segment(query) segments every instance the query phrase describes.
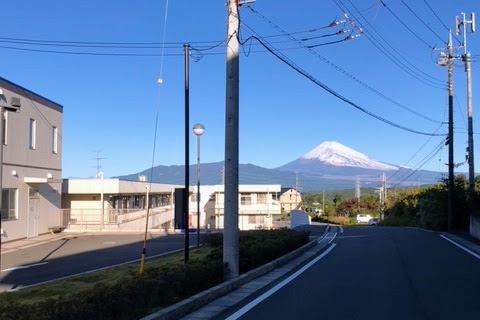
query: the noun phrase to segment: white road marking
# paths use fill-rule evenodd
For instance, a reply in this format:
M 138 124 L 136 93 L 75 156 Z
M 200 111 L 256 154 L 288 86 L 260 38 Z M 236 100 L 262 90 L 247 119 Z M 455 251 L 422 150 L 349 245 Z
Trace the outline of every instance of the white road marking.
M 320 243 L 327 239 L 329 239 L 331 240 L 327 243 L 331 243 L 336 236 L 337 235 L 336 231 L 335 233 L 331 232 L 329 232 L 322 238 L 317 240 L 317 243 Z
M 18 266 L 2 270 L 0 271 L 3 272 L 15 270 L 26 269 L 37 266 L 48 264 L 48 262 L 41 262 L 43 263 L 39 263 L 28 265 Z
M 319 256 L 314 259 L 289 277 L 259 297 L 249 303 L 233 314 L 229 316 L 226 320 L 235 320 L 239 318 L 249 311 L 254 307 L 266 299 L 286 285 L 297 277 L 309 268 L 314 264 L 327 255 L 336 245 L 334 242 L 330 247 Z
M 332 238 L 328 243 L 330 244 L 335 238 L 337 234 L 338 233 L 335 233 Z
M 339 230 L 340 228 L 340 233 L 343 233 L 344 231 L 343 227 L 342 226 L 338 226 Z
M 450 242 L 456 246 L 470 254 L 478 259 L 480 259 L 480 255 L 479 255 L 472 251 L 467 248 L 466 248 L 454 241 L 443 235 L 440 235 L 441 237 Z

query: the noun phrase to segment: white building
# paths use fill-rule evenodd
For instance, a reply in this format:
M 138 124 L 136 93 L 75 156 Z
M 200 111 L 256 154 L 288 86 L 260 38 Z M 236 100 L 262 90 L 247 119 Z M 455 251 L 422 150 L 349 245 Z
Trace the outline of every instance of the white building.
M 62 106 L 33 92 L 0 77 L 0 101 L 3 111 L 1 124 L 3 139 L 2 143 L 3 155 L 0 160 L 2 173 L 1 185 L 2 195 L 1 217 L 2 221 L 2 230 L 1 241 L 7 241 L 35 237 L 40 234 L 49 232 L 49 228 L 61 225 L 60 207 L 61 203 L 62 116 L 63 110 Z M 4 109 L 14 105 L 20 105 L 19 112 L 9 112 Z
M 174 189 L 180 186 L 146 182 L 147 181 L 127 181 L 116 179 L 64 179 L 62 186 L 62 210 L 65 222 L 69 230 L 131 230 L 144 229 L 147 215 L 147 202 L 149 210 L 149 228 L 166 229 L 173 228 L 173 203 Z
M 265 229 L 271 229 L 273 225 L 273 221 L 281 217 L 281 206 L 278 200 L 280 195 L 281 189 L 281 185 L 239 185 L 239 209 L 238 213 L 239 219 L 238 225 L 240 230 Z M 207 221 L 211 228 L 224 229 L 224 185 L 218 185 L 213 188 L 213 192 L 204 209 L 206 213 Z

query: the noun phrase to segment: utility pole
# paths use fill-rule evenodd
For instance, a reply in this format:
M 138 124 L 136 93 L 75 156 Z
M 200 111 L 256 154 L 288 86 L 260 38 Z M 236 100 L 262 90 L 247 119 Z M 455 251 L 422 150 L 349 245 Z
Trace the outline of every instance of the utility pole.
M 383 174 L 383 185 L 384 195 L 384 199 L 387 199 L 387 188 L 388 190 L 387 183 L 387 177 L 385 171 Z
M 238 218 L 238 190 L 239 178 L 238 174 L 239 168 L 239 73 L 239 43 L 238 39 L 239 27 L 239 20 L 238 9 L 239 5 L 237 0 L 228 0 L 227 7 L 228 22 L 227 31 L 226 60 L 226 106 L 225 129 L 225 181 L 224 188 L 225 193 L 223 247 L 223 261 L 225 266 L 224 275 L 226 280 L 234 278 L 239 275 L 239 241 Z
M 357 213 L 361 212 L 360 211 L 360 197 L 361 199 L 360 190 L 360 181 L 358 177 L 356 177 L 355 190 L 355 196 L 357 199 Z
M 325 189 L 324 187 L 322 198 L 322 214 L 325 214 Z
M 189 259 L 189 135 L 190 131 L 189 120 L 189 60 L 190 48 L 189 44 L 184 44 L 184 62 L 185 98 L 185 190 L 183 199 L 184 213 L 185 246 L 184 251 L 184 262 L 187 263 Z
M 298 194 L 298 172 L 295 172 L 295 210 L 296 210 L 300 209 L 298 207 L 298 196 L 297 198 Z
M 449 107 L 448 111 L 449 117 L 448 134 L 449 148 L 448 155 L 449 153 L 448 174 L 448 215 L 447 226 L 448 232 L 452 230 L 453 211 L 454 205 L 454 148 L 453 125 L 453 64 L 452 60 L 453 58 L 452 37 L 451 30 L 449 30 L 448 39 L 448 95 Z
M 475 16 L 473 12 L 471 15 L 471 19 L 466 21 L 465 13 L 461 13 L 462 17 L 461 23 L 458 16 L 455 17 L 455 27 L 456 35 L 460 35 L 460 26 L 463 26 L 463 41 L 462 45 L 464 52 L 462 59 L 465 63 L 467 95 L 468 132 L 468 146 L 467 150 L 468 154 L 469 178 L 469 200 L 471 208 L 471 216 L 475 215 L 474 201 L 475 189 L 474 153 L 473 130 L 472 105 L 471 80 L 471 61 L 470 52 L 467 51 L 466 35 L 467 31 L 465 26 L 470 23 L 471 33 L 475 32 Z
M 94 158 L 96 161 L 96 178 L 100 177 L 99 176 L 100 171 L 102 167 L 102 165 L 100 163 L 101 159 L 102 160 L 107 158 L 104 158 L 100 157 L 100 152 L 103 150 L 95 150 L 95 151 L 97 154 L 96 158 Z

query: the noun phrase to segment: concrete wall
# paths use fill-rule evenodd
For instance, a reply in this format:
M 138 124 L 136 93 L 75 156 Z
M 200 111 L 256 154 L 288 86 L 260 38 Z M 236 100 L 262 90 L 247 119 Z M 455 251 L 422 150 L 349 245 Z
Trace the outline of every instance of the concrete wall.
M 16 209 L 16 219 L 2 220 L 2 226 L 3 230 L 2 241 L 10 241 L 48 232 L 49 227 L 59 226 L 61 222 L 60 210 L 61 202 L 62 120 L 63 107 L 28 90 L 14 84 L 0 77 L 0 87 L 3 91 L 2 103 L 8 106 L 13 96 L 21 99 L 20 113 L 8 112 L 6 116 L 6 142 L 3 146 L 2 184 L 2 189 L 15 189 L 17 194 Z M 31 188 L 38 188 L 39 194 L 37 211 L 35 216 L 29 214 L 29 193 Z M 35 149 L 29 148 L 29 127 L 30 119 L 34 119 L 36 123 L 36 130 Z M 56 152 L 52 149 L 52 127 L 57 127 L 57 147 Z M 34 180 L 37 182 L 27 182 Z
M 474 237 L 475 238 L 480 240 L 480 215 L 476 214 L 478 215 L 471 215 L 470 224 L 470 235 Z
M 297 226 L 304 225 L 310 225 L 311 223 L 311 218 L 309 215 L 302 211 L 298 210 L 293 210 L 290 212 L 291 216 L 291 223 L 290 227 L 293 228 Z

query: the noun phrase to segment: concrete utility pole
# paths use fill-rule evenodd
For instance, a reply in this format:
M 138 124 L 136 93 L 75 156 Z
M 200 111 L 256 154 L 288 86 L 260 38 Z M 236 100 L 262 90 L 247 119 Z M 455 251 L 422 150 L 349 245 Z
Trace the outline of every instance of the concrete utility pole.
M 448 102 L 449 106 L 448 111 L 449 121 L 448 130 L 448 134 L 446 143 L 449 147 L 448 153 L 449 157 L 448 166 L 448 216 L 447 225 L 448 231 L 451 231 L 453 219 L 454 197 L 454 147 L 453 124 L 453 63 L 454 55 L 453 57 L 452 37 L 451 31 L 449 29 L 448 38 L 447 50 L 448 52 L 446 56 L 442 51 L 437 63 L 441 66 L 448 66 Z
M 225 181 L 224 228 L 223 251 L 223 261 L 226 266 L 224 275 L 227 280 L 239 276 L 239 241 L 238 218 L 238 190 L 239 178 L 238 174 L 239 166 L 239 64 L 239 47 L 238 34 L 239 28 L 238 1 L 234 0 L 228 0 L 227 7 L 228 22 L 227 33 L 226 60 L 226 102 L 225 135 Z
M 448 112 L 449 116 L 448 137 L 449 147 L 448 180 L 448 219 L 447 224 L 448 232 L 452 230 L 453 211 L 454 205 L 454 148 L 453 125 L 453 61 L 452 63 L 453 58 L 452 37 L 451 30 L 449 30 L 448 41 L 448 92 L 449 110 Z
M 184 216 L 185 243 L 184 254 L 184 262 L 187 263 L 189 259 L 189 135 L 190 131 L 189 120 L 189 56 L 190 48 L 189 44 L 184 44 L 184 61 L 185 95 L 185 190 L 183 202 L 185 211 Z
M 465 63 L 467 94 L 467 103 L 468 125 L 468 146 L 467 150 L 468 154 L 469 178 L 469 199 L 471 207 L 471 216 L 475 215 L 474 201 L 475 189 L 474 153 L 473 130 L 472 103 L 471 82 L 471 59 L 470 54 L 467 50 L 466 35 L 467 31 L 465 26 L 470 23 L 471 33 L 475 32 L 475 16 L 473 12 L 471 15 L 471 19 L 466 21 L 465 13 L 461 13 L 462 17 L 462 21 L 460 23 L 458 15 L 455 19 L 455 27 L 456 35 L 460 35 L 460 26 L 463 26 L 463 41 L 462 45 L 464 52 L 462 59 Z
M 300 209 L 298 207 L 298 196 L 297 198 L 298 194 L 298 172 L 295 172 L 295 210 L 296 210 Z

